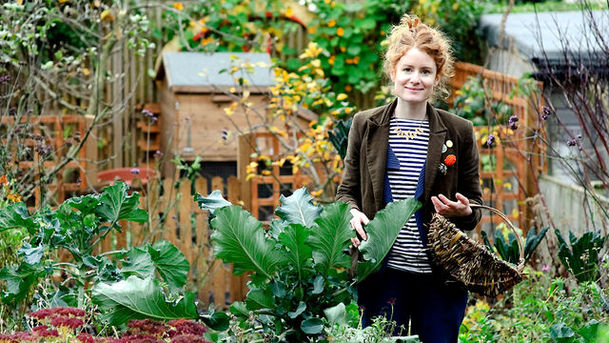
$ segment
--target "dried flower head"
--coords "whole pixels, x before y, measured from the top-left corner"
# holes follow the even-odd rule
[[[76,337],[77,340],[81,343],[95,343],[95,339],[92,335],[87,333],[81,332]]]
[[[172,320],[167,323],[174,329],[169,332],[170,337],[174,337],[176,335],[181,335],[186,334],[202,336],[206,331],[205,327],[201,324],[190,320],[182,319],[177,320]]]
[[[82,320],[78,318],[63,316],[56,316],[58,317],[53,317],[50,322],[51,325],[57,328],[68,328],[74,330],[83,326],[84,324],[83,320]]]
[[[520,120],[519,119],[516,115],[511,115],[508,121],[508,126],[511,130],[515,130],[518,128],[518,124],[516,123]]]
[[[547,106],[543,106],[541,109],[541,118],[544,120],[546,120],[548,117],[549,116],[553,114],[554,112],[551,108]]]
[[[118,339],[111,340],[107,343],[164,343],[164,341],[162,341],[152,336],[142,334],[138,334],[136,335],[132,335],[124,336]]]
[[[179,335],[177,336],[176,336],[171,339],[171,343],[211,343],[202,337],[194,335]]]
[[[489,134],[488,138],[486,142],[486,146],[491,147],[492,147],[494,143],[496,138],[495,137],[493,134]]]
[[[7,334],[0,334],[0,342],[3,343],[13,343],[34,342],[38,342],[39,340],[39,336],[34,333],[22,332],[15,332],[17,333]]]
[[[154,336],[158,338],[162,337],[170,328],[169,326],[162,322],[149,319],[144,319],[142,320],[133,320],[129,321],[128,326],[127,332],[131,335],[141,334],[145,334]]]
[[[41,326],[34,327],[33,330],[36,335],[40,337],[59,337],[59,333],[58,330],[54,329],[50,329],[49,327],[45,325],[41,325]]]

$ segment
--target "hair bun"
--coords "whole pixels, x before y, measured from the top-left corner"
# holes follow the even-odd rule
[[[417,27],[419,23],[419,18],[413,15],[414,16],[408,15],[410,14],[406,14],[402,17],[401,22],[401,23],[406,25],[410,28],[408,29],[413,29]]]

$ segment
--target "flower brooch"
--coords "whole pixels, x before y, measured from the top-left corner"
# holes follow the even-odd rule
[[[453,166],[456,162],[456,157],[454,154],[450,153],[449,154],[445,156],[442,163],[440,163],[439,167],[439,171],[444,175],[446,175],[449,167]],[[446,153],[449,149],[453,147],[453,142],[450,140],[448,140],[443,144],[442,149],[442,154]]]

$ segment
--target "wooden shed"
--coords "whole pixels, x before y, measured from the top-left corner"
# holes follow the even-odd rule
[[[210,176],[224,176],[237,175],[237,151],[239,131],[246,133],[254,126],[260,123],[259,114],[268,113],[269,87],[275,83],[269,54],[263,53],[233,53],[164,52],[156,78],[160,107],[160,149],[166,156],[163,174],[168,176],[175,172],[175,166],[170,162],[177,153],[183,160],[191,160],[198,156],[202,157],[204,170]],[[249,81],[251,94],[248,99],[252,104],[252,110],[247,113],[238,109],[230,118],[224,111],[234,100],[228,93],[231,88],[239,85],[228,71],[237,61],[241,63],[248,61],[255,65],[253,73],[241,75]],[[304,126],[316,118],[309,113],[303,113],[300,117]],[[259,66],[260,61],[266,66]]]

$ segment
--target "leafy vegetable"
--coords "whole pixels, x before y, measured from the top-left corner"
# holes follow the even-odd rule
[[[390,250],[393,244],[397,238],[402,228],[416,210],[421,207],[421,203],[413,198],[389,203],[385,209],[378,212],[372,220],[365,227],[368,239],[362,242],[359,249],[363,254],[363,256],[366,261],[358,263],[358,281],[361,281],[381,266],[383,260]]]
[[[345,304],[350,304],[354,294],[354,282],[347,274],[347,268],[351,266],[348,251],[350,240],[354,235],[349,222],[351,218],[348,205],[338,202],[322,207],[316,206],[306,189],[301,188],[288,197],[281,197],[281,204],[274,213],[281,219],[273,219],[268,234],[262,228],[262,223],[238,206],[226,206],[215,209],[215,217],[212,221],[214,250],[217,256],[225,263],[233,263],[233,271],[237,275],[247,272],[254,272],[245,304],[233,304],[230,311],[244,322],[250,318],[250,311],[254,311],[267,334],[279,336],[286,333],[288,341],[306,341],[322,333],[326,322],[321,319],[326,315],[335,321],[344,316]],[[362,280],[379,266],[404,224],[420,205],[416,200],[408,200],[390,204],[385,210],[379,212],[367,228],[370,232],[368,246],[363,252],[368,261],[361,263],[358,280]],[[206,198],[198,195],[202,203],[207,203]],[[214,192],[209,198],[222,197]]]
[[[110,325],[121,326],[131,319],[151,318],[159,320],[167,320],[184,318],[193,319],[198,317],[196,307],[194,301],[194,294],[185,292],[185,296],[177,302],[168,301],[162,291],[161,287],[156,280],[151,278],[141,279],[135,276],[131,276],[126,280],[120,281],[112,284],[100,283],[93,288],[93,302],[98,305],[104,313],[103,318],[108,321]]]

